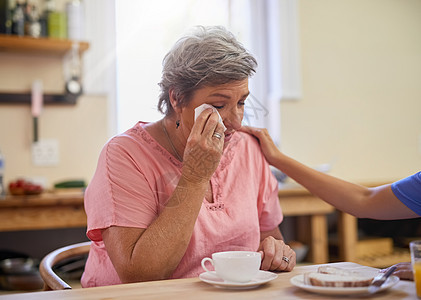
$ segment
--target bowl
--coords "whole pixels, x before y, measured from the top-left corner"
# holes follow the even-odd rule
[[[42,279],[39,273],[38,266],[38,261],[30,258],[8,258],[0,261],[0,288],[7,290],[37,290],[42,289],[44,284]]]
[[[43,191],[43,187],[39,184],[34,183],[30,181],[23,179],[17,179],[17,180],[10,182],[8,188],[9,186],[9,191],[11,195],[18,195],[16,196],[23,195],[38,195],[42,193]]]

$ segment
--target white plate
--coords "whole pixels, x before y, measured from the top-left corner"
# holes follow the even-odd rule
[[[316,293],[320,294],[333,295],[340,295],[363,294],[369,294],[368,287],[325,287],[315,286],[309,285],[304,283],[304,276],[303,274],[297,275],[290,279],[291,283],[296,286],[307,291]],[[377,292],[379,292],[388,289],[394,285],[399,282],[399,278],[396,276],[390,276]]]
[[[243,283],[229,282],[225,281],[216,275],[215,271],[201,273],[199,276],[200,280],[219,288],[232,289],[251,289],[266,283],[277,278],[279,276],[276,274],[271,272],[265,271],[260,270],[257,276],[250,281]]]

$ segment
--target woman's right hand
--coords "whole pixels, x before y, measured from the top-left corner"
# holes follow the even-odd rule
[[[240,130],[241,131],[246,132],[256,137],[259,141],[262,151],[265,156],[265,157],[269,164],[274,165],[276,165],[276,161],[278,157],[282,154],[276,146],[268,132],[267,129],[263,128],[259,128],[248,126],[242,126]]]
[[[187,181],[194,183],[201,183],[208,182],[216,169],[222,156],[224,144],[224,130],[222,124],[219,123],[219,118],[216,112],[213,112],[212,109],[205,109],[198,117],[195,122],[189,135],[184,153],[182,175]],[[222,134],[220,139],[212,135],[216,132]]]

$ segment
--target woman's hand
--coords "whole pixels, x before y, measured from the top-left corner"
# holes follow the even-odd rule
[[[224,130],[222,124],[220,124],[218,114],[211,109],[207,109],[201,113],[196,120],[189,135],[184,153],[183,162],[183,170],[182,175],[187,181],[195,183],[201,183],[208,182],[216,169],[222,156],[224,144]],[[219,133],[220,138],[214,136],[214,133]]]
[[[398,276],[400,279],[405,280],[414,280],[412,267],[411,262],[404,262],[393,265],[397,268],[393,273],[393,275]],[[379,272],[385,273],[391,267],[383,269]]]
[[[258,128],[247,126],[242,126],[240,130],[241,131],[246,132],[256,137],[259,141],[262,151],[265,156],[268,163],[272,165],[276,164],[275,159],[281,155],[282,155],[278,148],[276,146],[269,134],[266,128]]]
[[[289,246],[285,244],[283,240],[278,240],[271,236],[268,236],[261,242],[258,251],[262,253],[262,259],[261,268],[262,270],[279,271],[291,271],[295,267],[296,263],[296,254]]]

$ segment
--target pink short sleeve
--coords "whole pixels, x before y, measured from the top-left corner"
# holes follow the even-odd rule
[[[88,216],[88,230],[87,234],[89,238],[95,241],[103,240],[100,235],[100,230],[114,225],[128,227],[147,228],[158,214],[157,202],[150,199],[157,199],[145,177],[144,172],[138,163],[139,158],[130,157],[130,153],[136,153],[137,142],[126,136],[120,136],[112,139],[103,149],[100,156],[96,172],[85,193],[85,209]]]
[[[267,184],[266,188],[261,191],[261,199],[259,199],[259,203],[262,203],[262,207],[259,206],[260,219],[259,217],[260,229],[262,231],[268,231],[272,230],[278,226],[282,222],[283,218],[283,214],[280,205],[278,195],[278,183],[276,179],[272,177],[267,179]]]
[[[255,160],[259,163],[259,168],[257,168],[261,170],[261,182],[259,183],[258,204],[260,231],[269,231],[274,229],[281,223],[283,219],[283,215],[281,207],[279,202],[278,191],[278,182],[272,173],[268,164],[265,158],[260,150],[260,146],[257,145],[258,149],[255,149],[254,156]]]

